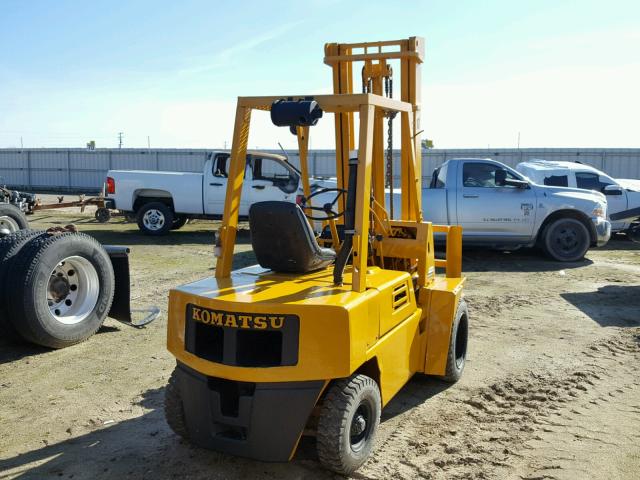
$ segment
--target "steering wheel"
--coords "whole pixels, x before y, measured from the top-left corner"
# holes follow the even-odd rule
[[[309,210],[322,212],[326,215],[323,217],[316,217],[305,213],[305,215],[308,219],[322,221],[335,219],[343,216],[345,212],[334,210],[334,208],[341,196],[347,194],[346,190],[338,188],[322,188],[317,190],[307,197],[302,196],[300,206],[303,210]],[[322,207],[308,206],[306,205],[308,201],[321,194],[329,193],[327,192],[337,192],[332,202],[326,203]]]

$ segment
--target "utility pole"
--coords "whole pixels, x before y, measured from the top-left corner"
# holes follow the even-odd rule
[[[119,144],[118,147],[119,148],[121,149],[123,144],[123,137],[124,133],[123,132],[119,132],[118,135]]]
[[[21,149],[22,149],[24,148],[23,143],[23,138],[21,135],[20,139]]]
[[[150,136],[147,136],[148,149],[150,149]]]
[[[520,149],[520,132],[518,132],[517,141],[517,148]]]

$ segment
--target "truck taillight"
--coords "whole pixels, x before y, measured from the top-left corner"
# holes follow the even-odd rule
[[[107,189],[107,194],[115,194],[115,180],[111,177],[107,177],[106,183]]]
[[[302,195],[296,195],[296,204],[300,206],[301,205],[302,205],[304,200],[304,196]]]

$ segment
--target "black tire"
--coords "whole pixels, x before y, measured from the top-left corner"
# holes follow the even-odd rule
[[[105,208],[98,208],[95,213],[95,219],[100,223],[106,223],[110,220],[111,216],[111,213],[109,209]]]
[[[583,259],[591,244],[591,240],[589,232],[587,228],[581,221],[574,218],[561,218],[551,222],[544,230],[542,245],[545,252],[548,256],[557,261],[566,262],[574,262]]]
[[[189,218],[185,216],[176,216],[174,218],[171,230],[177,230],[181,228],[189,222]]]
[[[328,469],[340,474],[347,475],[353,472],[367,460],[373,448],[381,414],[381,397],[377,383],[370,377],[361,374],[357,374],[347,378],[336,381],[329,389],[324,399],[318,420],[317,437],[317,451],[320,462]],[[365,430],[352,432],[353,428]]]
[[[7,274],[9,270],[8,265],[12,263],[13,258],[19,253],[21,249],[28,241],[36,236],[44,234],[41,231],[21,230],[11,234],[0,238],[0,285],[8,285],[11,283],[7,278]],[[6,293],[9,289],[8,287],[0,289],[0,336],[15,342],[23,338],[21,336],[14,326],[7,310],[7,304],[8,300]]]
[[[0,203],[0,230],[7,229],[11,233],[20,230],[29,229],[28,221],[25,214],[16,206],[6,203]]]
[[[112,304],[115,288],[114,272],[109,256],[99,243],[91,237],[80,233],[66,233],[53,235],[44,234],[31,239],[23,246],[21,251],[7,267],[12,272],[13,280],[8,282],[7,297],[8,312],[14,327],[24,339],[33,343],[52,348],[63,348],[86,340],[99,329],[106,317]],[[50,308],[51,290],[57,290],[56,303]],[[60,273],[64,268],[66,273]]]
[[[176,434],[185,439],[188,439],[189,437],[184,414],[184,408],[179,388],[177,384],[178,381],[175,368],[168,381],[165,391],[165,397],[164,408],[166,421],[170,427]]]
[[[461,378],[465,365],[466,361],[468,341],[469,321],[468,307],[465,301],[461,300],[458,305],[453,323],[447,359],[446,374],[438,378],[450,383],[455,383]]]
[[[170,207],[160,202],[151,202],[143,205],[137,212],[137,223],[140,230],[145,234],[155,236],[166,235],[172,229],[174,217],[173,212]]]

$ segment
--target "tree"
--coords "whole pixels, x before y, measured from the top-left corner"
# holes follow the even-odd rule
[[[422,148],[425,149],[433,149],[434,147],[434,145],[433,140],[429,139],[424,139],[426,140],[422,140]]]

